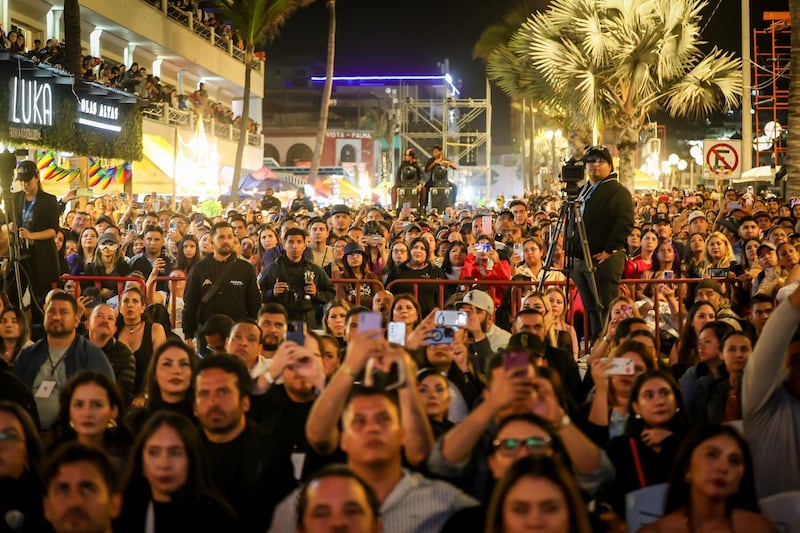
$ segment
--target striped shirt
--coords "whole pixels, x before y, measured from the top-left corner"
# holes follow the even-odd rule
[[[382,519],[383,533],[434,533],[440,531],[451,515],[462,508],[476,506],[479,502],[445,481],[429,479],[420,474],[404,469],[402,478],[382,503],[380,510]],[[296,489],[276,507],[269,533],[295,533],[297,521],[297,502],[300,489]]]

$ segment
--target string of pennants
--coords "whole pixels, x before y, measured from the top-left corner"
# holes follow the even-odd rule
[[[132,175],[132,163],[127,161],[115,166],[105,167],[101,166],[99,161],[89,157],[88,182],[89,187],[93,187],[100,186],[104,190],[114,181],[121,186],[131,179]],[[57,165],[55,161],[55,154],[52,152],[46,152],[41,154],[37,162],[37,166],[44,180],[50,180],[61,181],[66,178],[70,181],[80,175],[80,169],[65,169]]]

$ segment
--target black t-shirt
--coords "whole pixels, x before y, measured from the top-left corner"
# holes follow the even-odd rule
[[[304,463],[302,471],[301,480],[305,480],[321,467],[336,459],[336,457],[324,457],[316,453],[308,443],[305,432],[305,427],[313,402],[295,402],[289,396],[284,385],[275,383],[264,395],[251,397],[251,406],[250,417],[263,426],[274,439],[264,446],[275,447],[280,455],[302,454]],[[298,459],[300,455],[296,455],[293,459]]]

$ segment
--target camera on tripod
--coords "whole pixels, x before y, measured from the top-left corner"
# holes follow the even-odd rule
[[[580,184],[585,180],[585,167],[583,159],[577,159],[573,157],[564,163],[561,170],[560,179],[561,183],[564,184],[563,192],[565,193],[568,199],[576,199],[580,191]]]

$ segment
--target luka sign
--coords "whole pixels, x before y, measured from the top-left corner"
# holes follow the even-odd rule
[[[35,78],[28,80],[14,76],[10,80],[10,135],[14,137],[30,140],[37,140],[41,138],[40,127],[53,127],[53,87],[51,83],[39,80]]]

